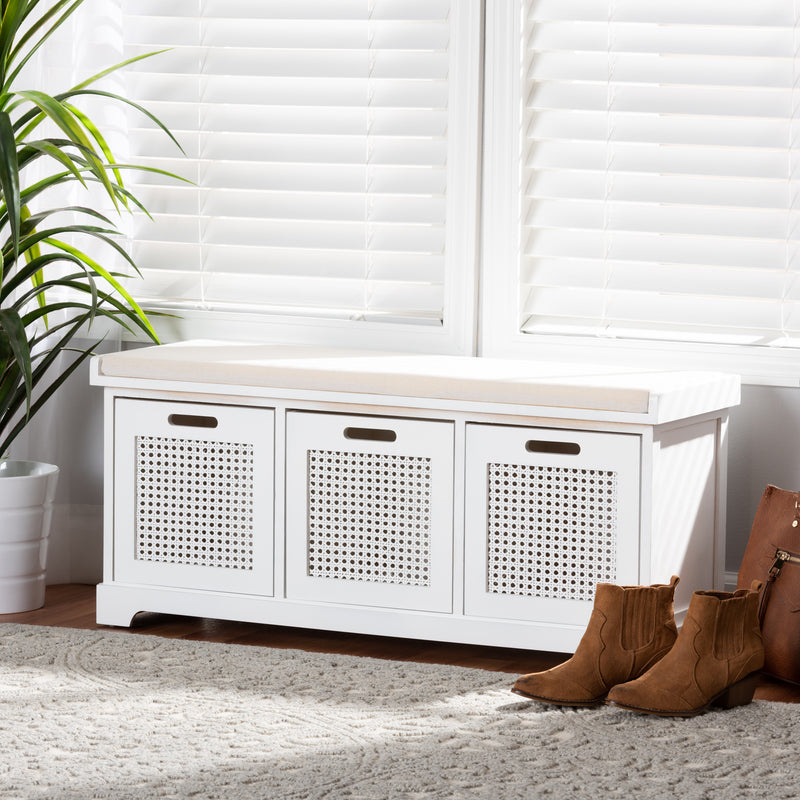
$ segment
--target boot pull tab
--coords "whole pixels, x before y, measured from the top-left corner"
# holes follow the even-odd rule
[[[676,587],[680,580],[679,576],[675,575],[673,575],[669,583],[670,587]]]
[[[756,579],[752,581],[751,586],[749,591],[754,592],[759,592],[763,585],[762,581]]]

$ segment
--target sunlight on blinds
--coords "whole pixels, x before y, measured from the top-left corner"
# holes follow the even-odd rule
[[[393,321],[440,325],[443,320],[449,154],[448,123],[450,52],[450,0],[141,0],[125,0],[123,24],[127,56],[164,48],[169,50],[130,69],[129,94],[165,121],[185,148],[186,159],[144,118],[132,116],[131,156],[143,164],[180,173],[196,185],[178,184],[151,175],[137,190],[157,224],[139,214],[133,228],[134,255],[145,276],[138,293],[149,306]]]
[[[519,325],[524,332],[570,334],[721,343],[800,346],[798,155],[800,135],[797,3],[780,0],[717,0],[658,2],[651,0],[529,0],[523,4],[523,131],[520,176],[522,198]]]

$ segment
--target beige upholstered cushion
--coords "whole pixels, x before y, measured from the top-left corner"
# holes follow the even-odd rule
[[[110,377],[180,382],[339,392],[623,412],[642,415],[654,411],[658,402],[681,405],[680,413],[697,413],[738,404],[739,377],[699,372],[646,372],[606,367],[515,360],[326,349],[302,346],[200,342],[187,342],[99,356],[96,360],[96,383],[105,384]],[[678,408],[670,408],[669,418],[675,418]]]

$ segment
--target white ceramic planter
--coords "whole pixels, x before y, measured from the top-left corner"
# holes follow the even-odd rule
[[[44,604],[47,546],[58,471],[57,467],[49,464],[27,461],[2,461],[0,465],[0,614],[15,613],[39,608]]]

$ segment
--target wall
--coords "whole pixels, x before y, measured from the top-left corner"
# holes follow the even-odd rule
[[[742,404],[731,412],[729,447],[729,478],[727,512],[727,543],[726,566],[729,573],[736,573],[742,558],[759,500],[766,485],[770,483],[786,489],[800,490],[800,389],[757,386],[744,386],[742,392]]]
[[[31,457],[54,461],[60,465],[61,472],[48,566],[49,583],[74,582],[98,582],[101,578],[102,532],[102,389],[88,386],[88,368],[87,364],[70,381],[55,401],[50,422],[40,427],[39,441],[32,444]],[[746,386],[742,389],[742,405],[732,410],[729,438],[729,457],[726,566],[729,581],[735,580],[761,493],[768,482],[789,489],[800,489],[800,389]]]
[[[100,581],[102,570],[103,452],[102,391],[96,387],[89,387],[89,363],[84,363],[40,412],[11,449],[10,456],[53,463],[60,467],[48,553],[48,583],[82,582],[91,583]],[[83,342],[75,341],[79,348]]]

